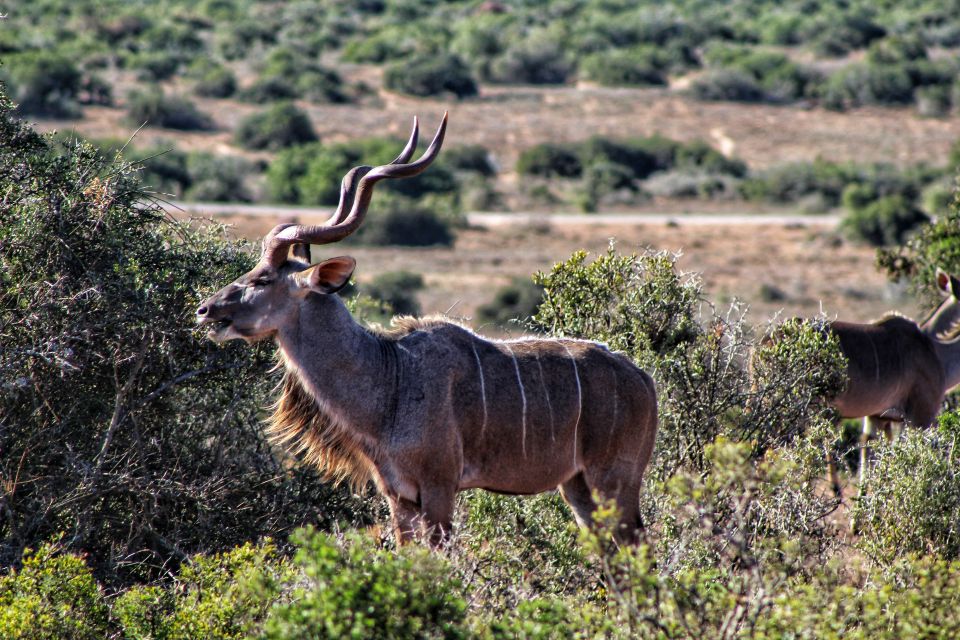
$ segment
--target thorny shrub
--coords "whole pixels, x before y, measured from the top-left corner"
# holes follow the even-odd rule
[[[194,329],[194,310],[208,294],[252,267],[252,259],[245,246],[228,242],[218,227],[197,230],[169,219],[146,199],[130,166],[106,161],[85,142],[55,156],[48,140],[11,118],[9,102],[0,104],[0,478],[0,566],[18,565],[23,552],[62,532],[65,548],[85,552],[99,579],[119,585],[167,573],[191,553],[221,551],[268,534],[283,542],[291,528],[310,521],[327,527],[340,519],[363,521],[369,511],[345,492],[322,485],[310,469],[288,464],[265,442],[260,425],[275,378],[268,373],[274,361],[271,347],[215,346]]]
[[[876,458],[866,471],[861,495],[855,504],[853,514],[857,521],[861,535],[857,543],[871,558],[887,566],[910,554],[931,554],[950,560],[960,559],[960,474],[957,470],[957,441],[960,436],[960,414],[951,412],[941,415],[938,428],[925,431],[911,429],[904,432],[895,443],[879,443],[873,450]]]

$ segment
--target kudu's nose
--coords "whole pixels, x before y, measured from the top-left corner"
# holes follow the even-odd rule
[[[204,316],[208,313],[208,308],[205,304],[197,309],[196,314],[198,316]]]

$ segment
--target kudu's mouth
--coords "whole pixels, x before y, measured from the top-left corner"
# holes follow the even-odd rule
[[[201,326],[207,325],[209,328],[206,335],[211,340],[215,342],[222,342],[228,339],[227,336],[233,320],[229,317],[216,319],[208,316],[198,316],[197,320],[197,324]]]

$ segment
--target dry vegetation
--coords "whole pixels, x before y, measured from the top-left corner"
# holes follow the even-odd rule
[[[614,238],[621,252],[650,248],[682,254],[678,262],[682,270],[700,273],[709,298],[720,308],[735,297],[750,304],[752,324],[762,324],[774,314],[810,316],[823,311],[831,316],[866,322],[893,308],[911,316],[917,312],[916,303],[874,269],[875,249],[841,239],[829,225],[813,224],[802,226],[718,224],[592,225],[585,216],[583,225],[551,225],[545,217],[543,223],[470,229],[459,233],[455,248],[352,247],[340,250],[358,258],[358,279],[362,282],[388,271],[407,270],[422,273],[428,288],[419,296],[425,313],[442,313],[472,319],[478,306],[488,301],[498,287],[508,284],[512,278],[546,270],[582,247],[597,255]],[[272,218],[226,217],[238,236],[257,239],[275,222]],[[328,247],[326,253],[339,251]]]
[[[542,141],[581,141],[593,135],[620,137],[658,134],[678,140],[702,139],[758,168],[821,158],[833,161],[890,162],[903,166],[919,163],[942,164],[953,141],[960,137],[960,120],[923,118],[911,109],[865,108],[845,112],[754,104],[697,102],[669,89],[614,89],[590,87],[484,87],[479,98],[451,104],[447,101],[407,97],[381,90],[369,104],[317,105],[302,102],[322,140],[336,142],[370,134],[403,136],[413,113],[432,124],[446,108],[452,113],[448,140],[455,144],[480,143],[493,150],[501,171],[495,183],[509,206],[518,194],[520,178],[512,171],[518,152]],[[899,295],[873,267],[874,249],[842,241],[829,227],[817,223],[806,227],[750,226],[591,225],[585,217],[583,226],[554,227],[539,225],[461,232],[455,248],[415,249],[381,248],[352,249],[360,263],[360,281],[389,270],[406,269],[425,274],[428,289],[420,296],[425,312],[446,312],[471,319],[477,306],[489,300],[497,287],[513,278],[546,269],[581,246],[596,252],[614,237],[622,250],[647,247],[682,253],[681,268],[702,273],[707,291],[717,304],[736,296],[751,304],[753,323],[762,323],[773,314],[810,315],[820,312],[865,321],[893,308],[912,315],[915,303]],[[217,120],[216,132],[177,132],[147,127],[136,134],[136,145],[168,144],[181,149],[267,157],[263,154],[240,151],[232,142],[231,131],[239,120],[258,107],[233,101],[197,99],[199,106]],[[72,122],[44,121],[37,125],[40,130],[72,130],[94,139],[132,131],[121,108],[89,107],[83,120]],[[725,201],[653,200],[642,207],[649,212],[763,213],[763,204]],[[256,239],[272,226],[272,219],[237,217],[223,218],[236,226],[237,235]],[[344,69],[344,76],[376,81],[374,68],[355,66]]]

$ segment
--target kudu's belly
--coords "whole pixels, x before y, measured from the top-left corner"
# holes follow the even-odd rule
[[[882,417],[895,421],[903,419],[903,415],[905,398],[898,385],[870,384],[872,385],[856,384],[852,380],[848,389],[835,399],[832,403],[843,418]]]
[[[549,464],[529,460],[524,462],[514,461],[491,468],[483,468],[469,463],[465,464],[459,485],[460,490],[479,488],[504,494],[521,495],[534,494],[552,490],[568,480],[578,472],[571,462],[564,465],[555,459]]]

